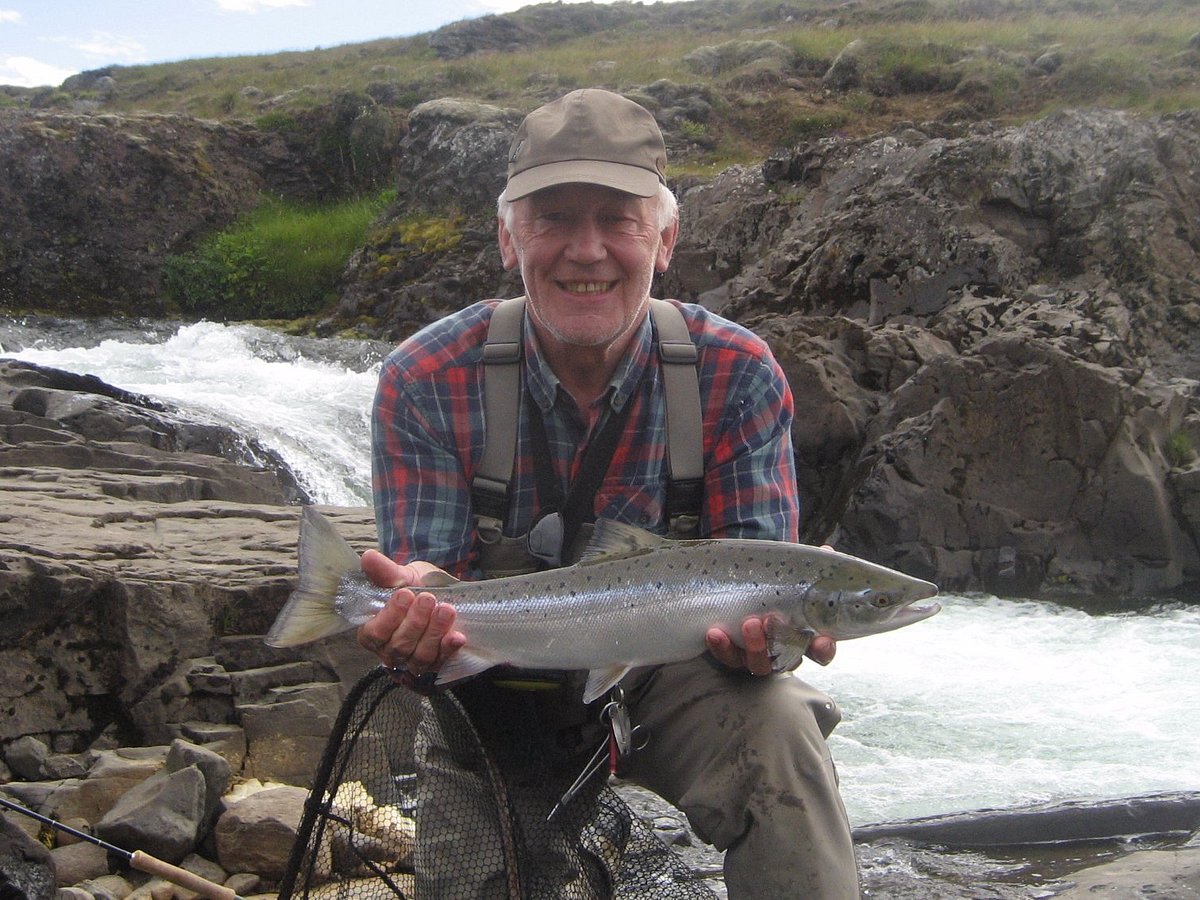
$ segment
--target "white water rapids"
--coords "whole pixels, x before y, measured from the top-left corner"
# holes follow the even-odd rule
[[[830,741],[853,824],[1035,801],[1113,798],[1158,790],[1200,790],[1200,607],[1171,604],[1139,607],[1137,612],[1090,614],[1047,603],[948,594],[939,616],[899,632],[841,644],[837,660],[825,670],[806,662],[801,675],[836,697],[845,717]],[[93,326],[0,321],[0,355],[96,376],[118,387],[174,403],[187,412],[229,424],[279,452],[318,501],[342,505],[369,505],[369,407],[383,347],[363,342],[291,340],[257,328],[206,323],[177,327],[124,325],[105,336]]]

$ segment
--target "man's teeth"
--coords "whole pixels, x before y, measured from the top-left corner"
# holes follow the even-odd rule
[[[564,289],[573,293],[599,293],[608,290],[610,286],[610,282],[563,282]]]

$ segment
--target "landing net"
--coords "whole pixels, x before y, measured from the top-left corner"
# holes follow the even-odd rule
[[[458,900],[589,900],[601,898],[711,900],[717,896],[632,811],[599,775],[549,822],[546,817],[578,770],[564,764],[533,716],[522,713],[520,700],[505,708],[501,726],[476,709],[477,728],[460,699],[447,690],[426,697],[395,684],[383,669],[365,675],[347,697],[326,747],[279,893],[281,900]]]

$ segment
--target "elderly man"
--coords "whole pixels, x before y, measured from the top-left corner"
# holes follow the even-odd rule
[[[670,316],[650,315],[652,278],[670,264],[679,229],[675,199],[665,185],[666,150],[658,125],[642,106],[605,90],[579,90],[528,114],[511,143],[507,184],[499,202],[499,246],[505,268],[520,270],[526,293],[519,333],[522,351],[510,414],[485,413],[485,343],[500,301],[477,302],[425,329],[399,346],[382,369],[374,413],[375,506],[382,553],[365,553],[362,569],[377,584],[398,588],[386,607],[359,630],[358,641],[411,683],[437,670],[464,644],[452,607],[418,591],[422,578],[438,567],[458,577],[477,578],[570,561],[590,521],[605,516],[661,533],[693,529],[692,536],[797,540],[798,506],[791,439],[792,396],[766,344],[748,331],[695,305],[669,303],[695,347],[701,424],[691,435],[703,455],[693,515],[672,518],[664,366],[658,342]],[[623,684],[633,722],[646,728],[651,740],[625,760],[619,773],[679,806],[700,835],[724,851],[726,882],[731,898],[858,897],[857,875],[849,829],[825,739],[840,717],[829,698],[787,673],[774,672],[761,619],[749,618],[736,638],[715,627],[707,634],[708,653],[689,662],[633,671]],[[500,475],[510,483],[486,512],[478,488],[486,443],[503,427],[512,435],[512,466]],[[833,658],[833,642],[816,639],[808,654],[823,665]],[[489,705],[503,704],[506,687],[488,688]]]

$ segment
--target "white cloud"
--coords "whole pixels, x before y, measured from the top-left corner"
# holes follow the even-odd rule
[[[503,13],[512,12],[527,6],[534,5],[542,0],[476,0],[472,5],[479,11],[489,13]],[[570,3],[594,2],[607,3],[620,2],[620,0],[561,0],[561,2]],[[659,3],[680,2],[680,0],[649,0],[650,3]]]
[[[225,11],[232,12],[257,13],[265,9],[277,9],[293,7],[305,7],[313,5],[313,0],[217,0],[219,8]]]
[[[22,21],[22,15],[19,11],[4,9],[0,9],[0,23],[14,23]]]
[[[73,47],[93,58],[109,62],[135,62],[144,61],[147,57],[146,48],[137,40],[104,32],[93,32],[90,38],[83,40],[75,40],[71,42]]]
[[[57,86],[66,78],[76,73],[77,70],[64,69],[29,57],[13,56],[0,61],[0,84],[24,87]]]

